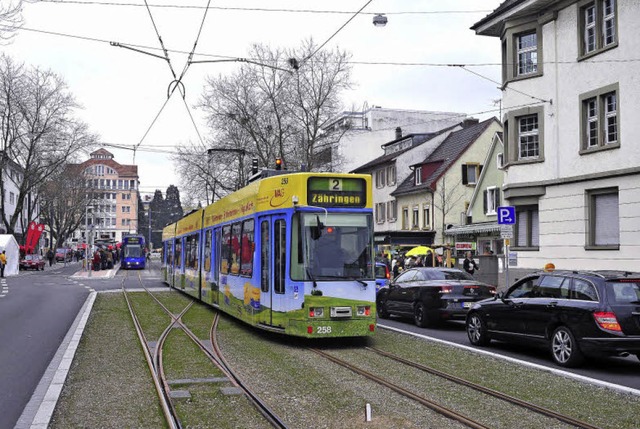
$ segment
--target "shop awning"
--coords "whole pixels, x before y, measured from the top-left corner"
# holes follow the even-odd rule
[[[500,232],[500,226],[496,223],[483,223],[481,224],[474,224],[458,226],[455,226],[446,230],[445,231],[445,235],[461,235],[478,234],[492,232]]]

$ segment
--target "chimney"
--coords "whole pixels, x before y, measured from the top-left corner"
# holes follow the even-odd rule
[[[397,127],[395,131],[395,136],[396,140],[402,138],[402,131],[401,127]]]
[[[464,120],[461,125],[463,128],[467,128],[471,126],[475,125],[479,123],[479,119],[475,118],[468,118]]]

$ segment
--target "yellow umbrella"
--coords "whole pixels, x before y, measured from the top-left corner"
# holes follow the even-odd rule
[[[429,252],[430,252],[434,253],[432,249],[426,246],[416,246],[408,251],[405,255],[408,256],[414,256],[425,255]]]

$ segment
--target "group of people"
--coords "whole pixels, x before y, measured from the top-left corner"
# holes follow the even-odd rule
[[[100,247],[94,252],[92,260],[92,267],[93,271],[96,271],[108,269],[112,269],[114,265],[118,263],[121,257],[121,252],[118,248],[110,249]]]
[[[407,257],[406,255],[402,254],[397,255],[394,259],[390,261],[388,256],[383,252],[381,252],[376,259],[377,262],[385,263],[392,273],[393,278],[397,277],[403,270],[415,267],[443,267],[443,259],[441,255],[435,255],[431,252],[429,252],[424,256],[420,255]],[[465,258],[463,262],[463,270],[472,275],[480,269],[479,265],[473,258],[471,251],[465,253]]]

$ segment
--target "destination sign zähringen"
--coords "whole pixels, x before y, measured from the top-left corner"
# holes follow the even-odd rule
[[[308,195],[308,204],[323,207],[365,207],[366,203],[366,183],[364,179],[358,178],[342,178],[310,177],[307,184]]]

